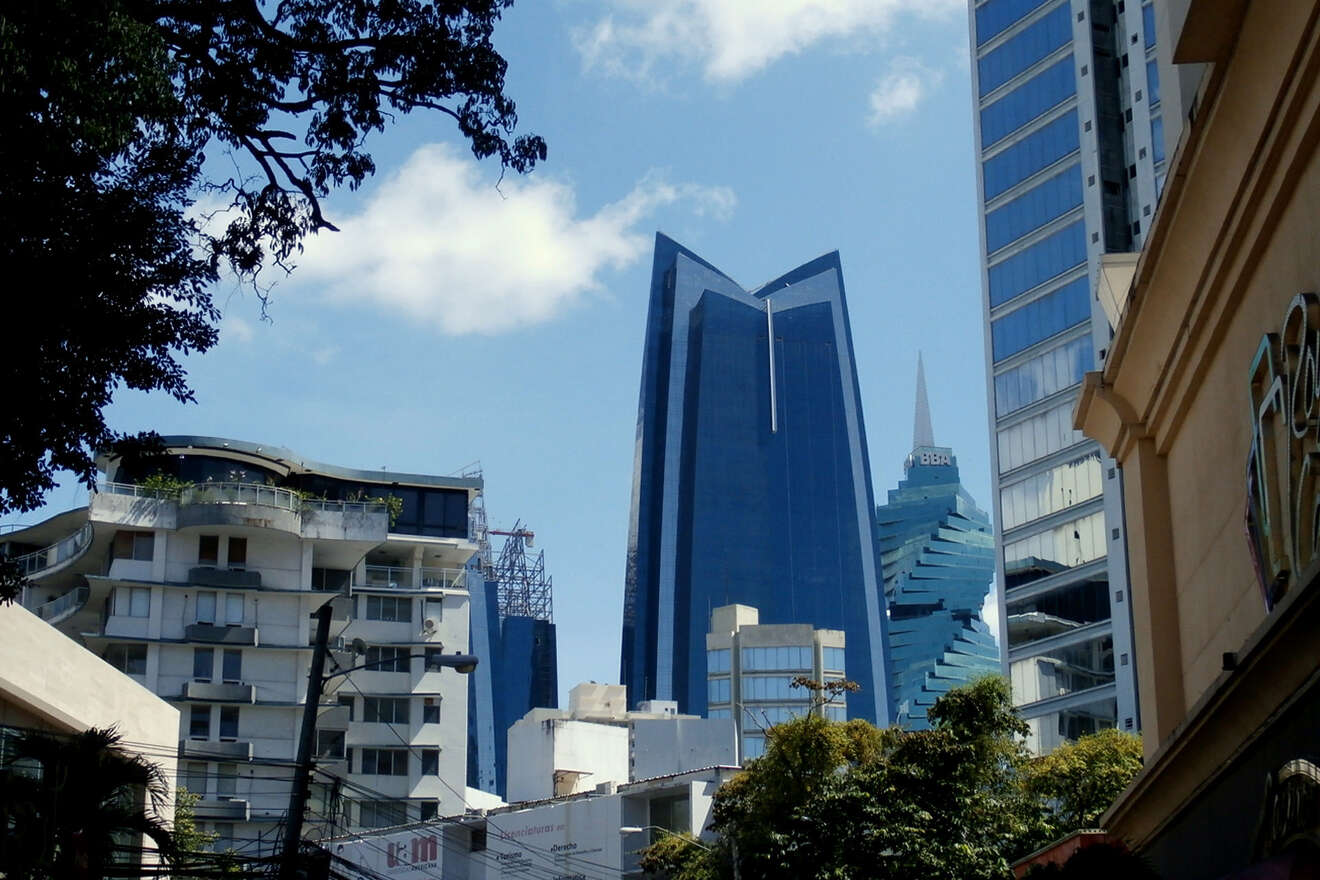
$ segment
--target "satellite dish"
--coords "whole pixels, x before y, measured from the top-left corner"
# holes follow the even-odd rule
[[[352,652],[356,655],[361,655],[365,654],[367,650],[367,646],[364,640],[360,638],[353,638],[350,644]]]

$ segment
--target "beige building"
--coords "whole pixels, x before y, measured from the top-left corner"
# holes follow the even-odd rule
[[[1088,374],[1076,415],[1077,426],[1104,446],[1122,467],[1130,562],[1130,601],[1147,768],[1105,817],[1106,827],[1145,854],[1165,878],[1299,877],[1320,866],[1320,527],[1316,472],[1320,462],[1320,192],[1320,2],[1176,0],[1160,8],[1166,44],[1174,47],[1165,99],[1183,115],[1162,197],[1139,260],[1111,262],[1098,290],[1117,327],[1099,373]]]

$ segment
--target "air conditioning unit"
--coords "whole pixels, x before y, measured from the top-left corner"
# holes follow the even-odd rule
[[[429,617],[424,619],[422,628],[424,633],[431,634],[437,630],[438,626],[438,621],[434,618]]]

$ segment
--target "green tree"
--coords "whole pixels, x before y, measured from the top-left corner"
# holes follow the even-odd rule
[[[2,769],[4,777],[0,792],[0,858],[7,880],[43,880],[61,878],[92,880],[103,877],[113,861],[136,860],[144,839],[168,862],[175,854],[174,839],[159,817],[167,788],[158,767],[139,755],[129,753],[120,748],[121,737],[113,730],[95,728],[68,737],[42,732],[27,732],[15,740]]]
[[[1027,768],[1026,783],[1029,791],[1049,805],[1055,837],[1077,830],[1096,827],[1102,815],[1142,769],[1143,747],[1139,737],[1112,729],[1107,729],[1063,745],[1049,754],[1037,759]]]
[[[546,142],[534,135],[515,136],[516,104],[504,94],[505,61],[492,46],[493,27],[512,0],[287,0],[269,5],[248,0],[8,0],[0,9],[0,254],[16,303],[21,291],[30,318],[20,325],[15,314],[8,340],[8,394],[0,421],[0,514],[39,507],[58,469],[70,469],[88,483],[94,478],[94,452],[126,439],[108,428],[101,413],[119,387],[164,392],[183,402],[193,400],[179,356],[214,345],[218,315],[208,290],[224,267],[256,285],[257,274],[270,260],[283,266],[309,232],[334,229],[320,201],[338,187],[356,188],[376,168],[364,140],[398,115],[420,109],[448,116],[478,159],[494,157],[503,168],[525,173],[546,156]],[[231,209],[224,229],[205,233],[187,212],[202,195]],[[4,581],[11,595],[20,575],[10,566]],[[206,153],[223,157],[205,165]]]

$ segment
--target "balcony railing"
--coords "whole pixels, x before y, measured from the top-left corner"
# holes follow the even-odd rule
[[[96,486],[96,492],[100,494],[118,495],[160,500],[176,500],[180,491],[176,489],[150,488],[135,484],[104,481],[99,481]]]
[[[302,499],[301,503],[304,510],[314,510],[339,512],[388,513],[387,503],[375,501],[348,501],[317,499]]]
[[[355,585],[362,588],[379,589],[421,590],[430,589],[466,589],[466,569],[396,567],[392,566],[366,565],[364,580]]]
[[[14,561],[24,577],[30,577],[78,555],[87,547],[92,538],[92,527],[90,523],[86,523],[76,532],[44,548],[16,557]]]
[[[61,619],[69,613],[85,605],[90,595],[90,588],[86,585],[82,585],[38,607],[37,612],[40,617],[48,622],[54,622]]]
[[[179,497],[180,505],[207,504],[261,505],[298,513],[302,502],[300,496],[292,490],[256,483],[222,482],[207,482],[192,485],[180,490]]]

